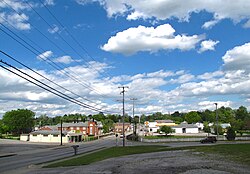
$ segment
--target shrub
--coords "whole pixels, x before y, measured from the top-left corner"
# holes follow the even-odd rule
[[[235,140],[236,134],[233,128],[229,127],[227,131],[227,135],[226,136],[227,140],[231,140],[229,141]]]

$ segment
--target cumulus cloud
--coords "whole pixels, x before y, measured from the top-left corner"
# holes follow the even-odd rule
[[[51,51],[47,51],[37,56],[37,59],[42,60],[46,60],[46,59],[51,57],[53,54],[53,52]]]
[[[236,70],[243,70],[247,72],[250,72],[250,53],[249,51],[250,47],[250,43],[246,43],[243,45],[234,47],[234,48],[226,52],[226,53],[222,58],[224,62],[223,68],[226,70],[231,70],[229,71]]]
[[[69,56],[61,56],[63,57],[59,57],[54,60],[56,62],[67,64],[69,64],[73,62],[75,62],[75,60],[74,60]]]
[[[249,85],[250,87],[249,57],[248,52],[250,44],[247,43],[228,50],[222,58],[223,64],[222,69],[212,72],[206,72],[198,76],[182,70],[174,72],[167,70],[161,70],[152,72],[133,74],[135,75],[123,75],[106,78],[102,78],[101,73],[110,67],[108,64],[97,62],[90,62],[90,65],[72,66],[64,69],[64,71],[77,74],[77,79],[81,80],[83,84],[76,82],[72,79],[58,71],[48,72],[41,72],[44,76],[48,77],[57,83],[79,95],[87,98],[94,102],[86,102],[86,103],[119,113],[121,112],[119,103],[114,103],[117,99],[121,99],[119,86],[123,85],[130,86],[126,93],[126,98],[138,98],[137,105],[136,114],[149,113],[160,111],[165,113],[172,112],[176,110],[183,111],[206,109],[214,109],[214,102],[219,103],[219,107],[223,106],[238,107],[245,104],[249,105]],[[28,107],[38,113],[46,113],[49,115],[53,115],[78,112],[90,114],[94,112],[67,102],[49,93],[42,90],[20,78],[1,69],[0,70],[0,104],[5,109],[0,109],[2,113],[11,109]],[[44,57],[50,56],[52,53],[49,51],[43,54]],[[131,106],[128,102],[128,109],[127,113],[131,114]],[[45,80],[32,73],[30,74],[42,80]],[[74,97],[77,97],[66,91],[62,91]],[[93,72],[93,67],[99,70]],[[239,96],[242,100],[238,100]],[[214,98],[220,98],[217,100]]]
[[[31,29],[31,28],[30,24],[26,21],[28,21],[29,17],[23,13],[19,14],[15,13],[9,13],[9,14],[2,12],[4,13],[0,13],[0,23],[3,23],[7,25],[15,28],[19,30],[27,30]]]
[[[223,19],[231,19],[235,22],[239,22],[244,19],[250,19],[250,4],[243,0],[234,1],[228,0],[207,1],[201,0],[189,0],[183,4],[183,0],[167,1],[158,1],[146,0],[142,1],[124,0],[108,1],[110,0],[94,0],[94,2],[99,2],[104,8],[107,12],[108,17],[118,16],[116,15],[126,16],[128,20],[149,19],[163,20],[168,19],[176,18],[180,21],[188,21],[192,13],[198,13],[201,11],[205,11],[214,14],[214,17],[203,25],[203,28],[210,28]],[[76,0],[79,4],[83,5],[91,1],[85,0]]]
[[[181,35],[174,35],[175,31],[170,24],[165,24],[155,27],[157,28],[151,27],[139,26],[135,28],[130,28],[121,32],[119,32],[114,36],[111,37],[106,44],[105,44],[100,48],[106,51],[117,53],[121,53],[127,55],[131,55],[141,51],[154,52],[161,50],[169,50],[178,49],[184,51],[190,50],[195,48],[197,43],[198,43],[205,37],[201,35],[188,36],[183,34]]]
[[[202,41],[200,45],[202,47],[199,49],[199,53],[200,53],[210,50],[214,51],[215,50],[215,46],[219,43],[219,41],[207,40],[203,41]]]
[[[5,12],[0,12],[0,23],[2,23],[8,26],[13,27],[18,30],[30,30],[31,28],[30,24],[28,23],[29,17],[22,11],[29,10],[31,5],[32,6],[33,6],[31,2],[30,5],[30,6],[25,3],[21,1],[7,0],[0,2],[0,10],[3,11],[5,10]],[[17,12],[12,12],[7,9],[12,9],[12,8]]]

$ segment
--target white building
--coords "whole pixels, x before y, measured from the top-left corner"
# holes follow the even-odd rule
[[[174,129],[176,134],[182,134],[189,133],[194,134],[199,133],[199,130],[197,125],[196,124],[192,124],[182,123],[181,124],[176,126],[173,126],[170,128]]]

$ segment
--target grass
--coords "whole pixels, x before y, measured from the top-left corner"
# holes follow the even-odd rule
[[[250,165],[250,144],[219,144],[221,145],[209,146],[203,146],[191,148],[192,149],[196,151],[212,154],[217,154],[223,156],[228,159],[249,165]]]
[[[73,166],[86,165],[95,162],[110,158],[123,156],[127,155],[145,153],[165,151],[180,150],[191,150],[200,152],[204,152],[206,154],[213,154],[222,156],[224,159],[239,162],[248,165],[250,165],[250,144],[219,144],[221,145],[206,146],[184,147],[175,148],[171,148],[164,146],[140,146],[118,147],[113,147],[89,154],[80,156],[72,159],[69,159],[64,161],[53,163],[47,166],[45,166],[46,168],[55,167],[62,167]]]
[[[78,166],[81,165],[86,165],[95,162],[110,158],[117,157],[134,154],[138,154],[145,153],[153,152],[166,151],[171,149],[165,146],[128,146],[126,147],[113,147],[109,148],[96,152],[91,153],[86,155],[81,156],[71,159],[55,163],[53,163],[47,166],[45,166],[46,168],[55,167]]]

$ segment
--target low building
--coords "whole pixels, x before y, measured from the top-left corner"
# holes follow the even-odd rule
[[[57,143],[61,142],[61,132],[59,131],[54,131],[56,130],[51,131],[43,130],[39,130],[37,131],[31,132],[29,135],[29,141],[34,142],[40,142],[53,143]],[[66,131],[63,131],[62,140],[63,143],[69,143],[70,141],[70,137]]]
[[[122,133],[123,131],[123,123],[115,123],[114,125],[114,129],[115,133]],[[129,132],[132,131],[132,128],[130,123],[124,123],[124,130],[125,132]]]
[[[189,133],[194,134],[199,133],[199,130],[197,125],[195,124],[180,123],[182,124],[175,126],[171,126],[172,129],[174,129],[176,134],[182,134]]]
[[[144,122],[145,128],[146,126],[147,132],[150,134],[155,133],[161,128],[159,127],[166,126],[176,126],[176,124],[171,120],[157,120],[154,122],[150,122],[148,121]]]
[[[78,142],[83,141],[84,137],[91,135],[92,136],[96,136],[101,135],[98,133],[101,133],[102,126],[101,124],[94,121],[90,121],[88,122],[68,123],[63,123],[62,126],[62,130],[63,134],[62,135],[63,143]],[[57,143],[61,142],[61,124],[58,124],[54,126],[44,126],[38,130],[36,131],[31,132],[28,137],[22,137],[22,140],[26,141],[37,142],[42,142]]]

